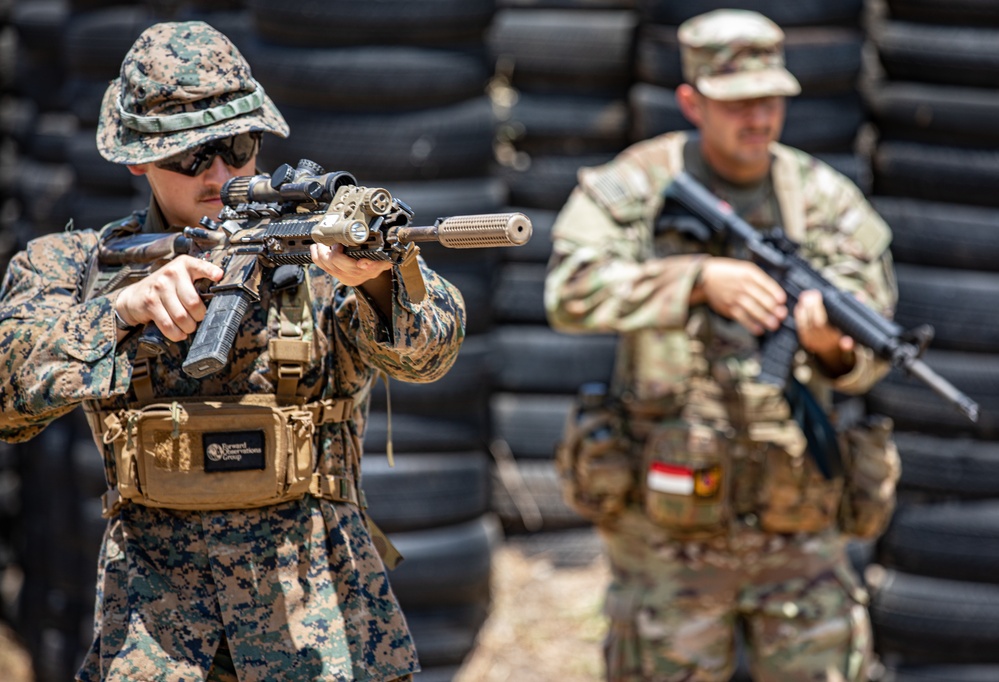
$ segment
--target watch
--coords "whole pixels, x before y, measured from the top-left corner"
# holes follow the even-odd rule
[[[140,325],[129,325],[125,322],[116,309],[113,309],[114,316],[116,328],[123,331],[131,331],[137,328]]]

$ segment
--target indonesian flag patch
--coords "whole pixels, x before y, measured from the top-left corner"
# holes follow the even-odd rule
[[[658,492],[677,495],[694,495],[698,497],[711,497],[718,493],[721,485],[721,469],[718,465],[696,470],[685,466],[660,462],[651,462],[647,472],[646,485],[651,490]]]

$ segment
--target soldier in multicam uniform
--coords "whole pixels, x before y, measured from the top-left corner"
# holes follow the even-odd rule
[[[368,411],[368,393],[378,372],[406,381],[434,381],[451,367],[464,335],[464,308],[459,292],[419,261],[428,294],[421,304],[412,301],[395,264],[348,258],[339,247],[316,246],[296,285],[264,293],[242,323],[229,366],[198,381],[181,372],[187,341],[206,312],[194,281],[220,279],[221,269],[203,260],[180,255],[144,279],[106,295],[88,297],[82,285],[99,240],[110,235],[172,231],[220,212],[219,189],[232,176],[253,174],[262,133],[287,136],[289,128],[231,41],[205,23],[191,22],[153,25],[137,39],[105,94],[97,144],[104,157],[148,178],[153,194],[149,209],[97,231],[79,230],[37,238],[11,261],[0,298],[0,351],[6,379],[0,390],[0,438],[24,442],[82,403],[104,456],[110,490],[104,501],[109,523],[100,554],[94,640],[78,674],[80,680],[150,681],[407,680],[419,667],[411,635],[388,580],[359,495],[361,444]],[[200,423],[203,431],[246,428],[240,410],[252,407],[269,418],[251,427],[294,443],[315,468],[294,479],[299,494],[266,506],[238,509],[243,477],[274,477],[272,460],[293,463],[291,454],[252,449],[250,466],[206,473],[212,452],[185,433]],[[151,321],[175,344],[161,356],[145,357],[137,344],[138,329]],[[155,442],[167,450],[136,453],[135,442],[163,436],[153,429],[156,404],[163,405],[174,432]],[[150,490],[172,476],[184,476],[173,499],[189,502],[179,510],[153,501]],[[220,509],[197,495],[210,475],[222,480]],[[202,415],[235,403],[226,424]]]
[[[737,628],[743,633],[755,681],[864,680],[873,659],[866,593],[849,564],[844,547],[850,538],[877,536],[892,513],[899,462],[887,422],[873,419],[848,426],[833,407],[833,395],[863,394],[884,374],[884,364],[828,323],[820,293],[805,291],[792,311],[780,286],[732,245],[699,242],[682,229],[656,230],[671,179],[684,169],[759,230],[779,226],[826,277],[886,316],[892,313],[897,297],[889,251],[890,231],[852,182],[817,159],[776,142],[784,121],[785,97],[798,94],[801,86],[784,67],[782,30],[755,11],[720,10],[690,19],[678,28],[685,83],[676,90],[678,104],[698,131],[669,133],[635,144],[605,166],[580,169],[579,184],[556,220],[545,298],[550,323],[561,332],[619,333],[620,347],[608,403],[588,401],[572,414],[557,459],[567,501],[595,521],[608,553],[613,575],[604,606],[610,622],[605,647],[607,678],[616,682],[725,681],[734,673]],[[790,315],[801,341],[792,373],[841,431],[843,474],[824,477],[780,389],[754,380],[760,370],[758,334],[774,330]]]

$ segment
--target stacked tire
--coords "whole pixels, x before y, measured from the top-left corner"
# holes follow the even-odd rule
[[[999,346],[992,303],[999,291],[995,229],[999,203],[992,189],[999,172],[999,140],[990,121],[999,107],[995,41],[999,36],[999,3],[964,0],[881,0],[867,2],[869,43],[862,89],[877,131],[871,152],[875,206],[891,225],[900,299],[896,318],[904,328],[930,323],[936,332],[924,358],[931,367],[978,402],[982,413],[973,423],[922,384],[895,370],[869,395],[869,406],[894,418],[902,462],[899,507],[876,552],[875,593],[871,609],[878,646],[894,680],[991,680],[999,678],[999,629],[994,609],[999,593],[994,553],[999,537],[996,521],[999,387],[996,356]]]
[[[490,401],[494,459],[494,506],[508,531],[558,530],[583,526],[586,522],[563,504],[554,467],[554,452],[575,392],[583,382],[609,380],[613,359],[615,337],[562,334],[548,328],[543,301],[544,278],[551,245],[550,231],[556,215],[575,185],[578,167],[603,164],[627,146],[629,121],[627,93],[631,83],[633,45],[637,17],[631,0],[509,0],[502,2],[487,39],[497,65],[491,91],[501,120],[496,143],[500,175],[508,185],[510,206],[531,216],[535,233],[529,246],[505,251],[492,301],[497,325],[494,333],[494,389]]]

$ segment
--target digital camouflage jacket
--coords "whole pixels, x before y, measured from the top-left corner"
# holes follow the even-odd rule
[[[109,522],[99,561],[94,640],[80,673],[81,680],[202,680],[206,676],[224,632],[241,682],[280,680],[389,680],[418,670],[417,652],[360,508],[306,495],[305,499],[257,509],[211,512],[165,510],[127,504]],[[29,440],[54,420],[85,402],[108,409],[123,409],[129,402],[137,333],[117,344],[111,295],[80,301],[80,283],[99,234],[85,229],[40,237],[12,259],[0,293],[0,355],[5,377],[0,389],[0,438],[12,442]],[[452,366],[464,335],[464,304],[457,290],[421,263],[429,296],[421,303],[413,304],[397,275],[391,320],[385,320],[361,293],[339,283],[314,266],[306,269],[312,311],[311,359],[298,386],[298,394],[312,400],[350,396],[357,400],[349,420],[317,426],[318,472],[359,478],[369,392],[379,372],[403,381],[428,382],[438,379]],[[198,380],[181,371],[188,343],[180,343],[150,362],[150,373],[156,397],[223,396],[275,392],[274,366],[268,359],[268,339],[276,334],[275,296],[266,292],[244,320],[227,369]],[[136,215],[144,232],[164,229],[156,204]],[[105,454],[109,482],[115,482],[113,464]]]

